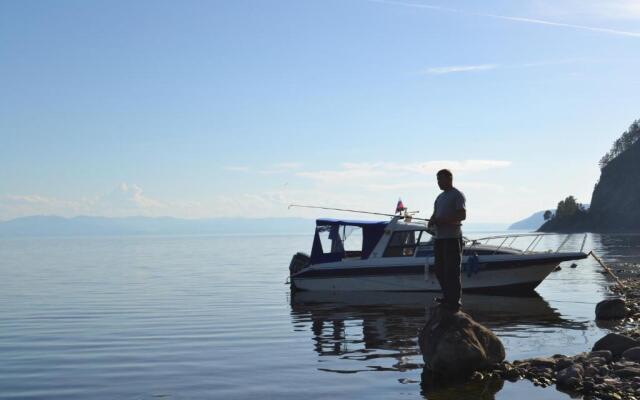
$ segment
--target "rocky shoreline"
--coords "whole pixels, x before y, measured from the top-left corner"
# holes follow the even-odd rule
[[[535,386],[546,387],[555,384],[557,389],[573,396],[581,396],[585,399],[620,400],[625,399],[629,400],[640,399],[640,310],[640,265],[628,264],[617,264],[612,269],[624,286],[613,285],[610,290],[622,300],[623,317],[599,322],[612,332],[597,341],[591,351],[571,356],[558,354],[551,356],[510,362],[504,361],[489,371],[474,373],[470,379],[475,381],[508,380],[512,382],[522,379],[530,380]]]

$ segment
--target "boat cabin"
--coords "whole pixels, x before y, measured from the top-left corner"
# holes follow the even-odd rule
[[[401,218],[394,218],[391,222],[379,221],[367,221],[332,219],[316,219],[316,229],[310,257],[311,264],[317,264],[341,261],[347,259],[365,259],[377,257],[402,257],[423,256],[427,255],[425,245],[431,245],[432,236],[427,232],[424,224],[406,222]]]

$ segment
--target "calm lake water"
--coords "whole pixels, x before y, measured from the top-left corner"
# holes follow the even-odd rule
[[[490,398],[569,399],[554,388],[540,389],[525,381],[494,388],[470,387],[440,391],[421,385],[422,360],[416,341],[433,294],[374,294],[334,295],[306,293],[291,294],[285,282],[292,253],[310,248],[311,235],[253,236],[129,237],[1,239],[0,247],[0,399],[183,399],[316,398],[419,399]],[[557,353],[572,354],[589,350],[594,342],[608,331],[593,322],[595,304],[608,295],[608,282],[592,260],[586,259],[573,269],[566,264],[542,283],[534,297],[518,298],[464,295],[465,311],[500,335],[509,360]],[[640,261],[640,235],[588,235],[585,250],[593,249],[607,261]],[[540,248],[559,246],[558,238],[547,238]],[[582,237],[575,237],[565,248],[580,248]]]

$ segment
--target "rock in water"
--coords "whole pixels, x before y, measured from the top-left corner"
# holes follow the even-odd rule
[[[619,298],[615,299],[604,300],[598,303],[596,307],[596,319],[602,320],[619,319],[623,318],[627,315],[626,308],[626,304],[624,300]]]
[[[426,368],[440,375],[452,378],[464,376],[476,371],[488,369],[504,360],[505,356],[505,350],[500,340],[492,331],[476,322],[466,313],[459,311],[454,313],[440,307],[434,307],[431,315],[420,334],[419,342]]]
[[[557,372],[557,386],[560,388],[574,388],[578,386],[582,383],[582,379],[584,374],[584,370],[582,366],[578,364],[572,364],[566,368]]]
[[[613,357],[619,357],[627,350],[631,348],[640,346],[640,342],[626,336],[614,333],[609,333],[595,343],[592,350],[594,351],[603,350],[608,350],[612,352]]]

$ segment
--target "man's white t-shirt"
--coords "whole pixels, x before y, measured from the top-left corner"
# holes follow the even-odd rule
[[[434,216],[437,218],[444,218],[451,219],[456,217],[456,210],[466,210],[465,204],[466,200],[464,194],[454,187],[442,192],[436,199],[434,203]],[[443,224],[435,225],[435,239],[458,238],[462,237],[461,225]]]

